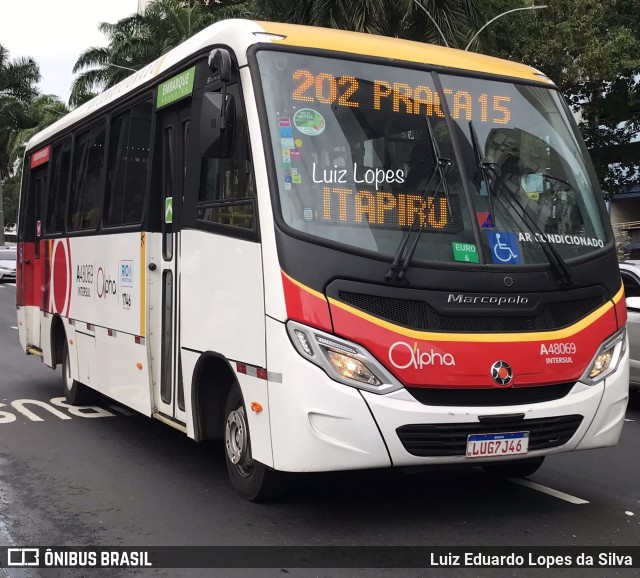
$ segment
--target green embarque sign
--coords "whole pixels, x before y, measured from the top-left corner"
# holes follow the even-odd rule
[[[178,100],[191,95],[193,90],[195,71],[195,66],[184,71],[159,85],[157,95],[157,108],[163,107]]]

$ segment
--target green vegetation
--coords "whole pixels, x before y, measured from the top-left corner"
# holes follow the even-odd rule
[[[27,109],[29,105],[37,95],[36,84],[40,78],[38,66],[31,58],[20,58],[11,60],[8,50],[0,43],[0,244],[4,243],[4,224],[13,225],[16,219],[17,193],[14,187],[7,187],[8,198],[6,202],[6,215],[3,209],[3,181],[14,175],[15,148],[17,144],[18,133],[29,127],[29,119]]]

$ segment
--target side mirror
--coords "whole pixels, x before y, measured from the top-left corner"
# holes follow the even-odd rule
[[[216,77],[216,79],[226,83],[231,80],[232,66],[232,60],[229,51],[223,48],[216,48],[211,51],[208,60],[208,64],[209,68]]]
[[[233,96],[229,94],[217,92],[204,93],[200,118],[200,156],[211,158],[227,158],[231,156],[233,148],[235,117],[235,106]]]

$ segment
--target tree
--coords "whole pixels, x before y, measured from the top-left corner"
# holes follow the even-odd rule
[[[37,95],[36,83],[40,81],[40,75],[38,66],[32,58],[27,57],[23,57],[9,61],[9,51],[0,43],[0,98],[9,97],[13,97],[23,101],[29,101]]]
[[[264,18],[278,21],[349,30],[422,41],[442,45],[443,41],[429,15],[435,20],[450,46],[464,47],[475,30],[473,25],[478,14],[478,0],[354,0],[350,2],[335,0],[301,0],[297,2],[286,0],[263,0],[259,3]]]
[[[26,118],[24,106],[36,97],[37,93],[36,85],[40,78],[39,68],[33,59],[24,57],[9,61],[9,52],[0,43],[0,180],[7,178],[10,173],[10,147],[12,135],[26,126]]]
[[[640,183],[640,168],[632,142],[640,128],[640,6],[636,0],[554,0],[547,9],[510,15],[497,21],[478,38],[479,50],[494,55],[518,60],[538,68],[551,78],[561,90],[579,120],[579,126],[589,148],[601,183],[606,195],[611,196],[622,187]],[[485,4],[484,15],[486,19],[514,7],[509,0],[490,0]]]
[[[76,106],[93,97],[96,93],[114,85],[204,28],[217,21],[227,18],[249,15],[246,3],[238,0],[222,0],[206,2],[195,0],[156,0],[151,2],[142,14],[134,14],[115,23],[101,23],[98,28],[108,38],[108,47],[91,47],[82,53],[74,66],[73,73],[80,73],[73,83],[69,104]]]
[[[3,181],[12,174],[11,149],[16,132],[28,126],[24,109],[25,105],[37,95],[36,83],[40,80],[39,68],[33,59],[26,57],[10,60],[8,50],[0,43],[0,245],[4,244],[4,234]]]
[[[54,95],[40,95],[28,105],[14,98],[0,100],[0,126],[4,126],[6,130],[0,131],[0,154],[9,168],[6,174],[3,192],[5,224],[10,225],[16,224],[20,181],[22,170],[22,164],[26,144],[30,138],[69,112],[65,104]]]

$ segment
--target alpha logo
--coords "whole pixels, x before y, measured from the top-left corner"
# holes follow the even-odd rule
[[[454,302],[462,304],[487,304],[500,306],[505,305],[523,305],[529,303],[529,298],[520,295],[504,296],[493,296],[489,295],[475,296],[461,294],[449,294],[447,301],[449,303]]]
[[[512,381],[513,375],[512,369],[509,364],[503,361],[497,361],[492,365],[491,370],[491,377],[497,384],[502,386],[507,385]]]
[[[116,281],[112,279],[110,275],[106,273],[102,267],[99,267],[97,271],[96,278],[96,290],[98,298],[106,298],[110,295],[116,295],[117,291],[117,286]]]
[[[413,346],[405,342],[396,342],[389,347],[388,357],[391,364],[398,369],[405,369],[412,367],[415,369],[423,369],[424,366],[436,365],[443,366],[455,366],[455,360],[452,354],[448,353],[442,353],[432,350],[423,352],[418,347],[417,341]]]

